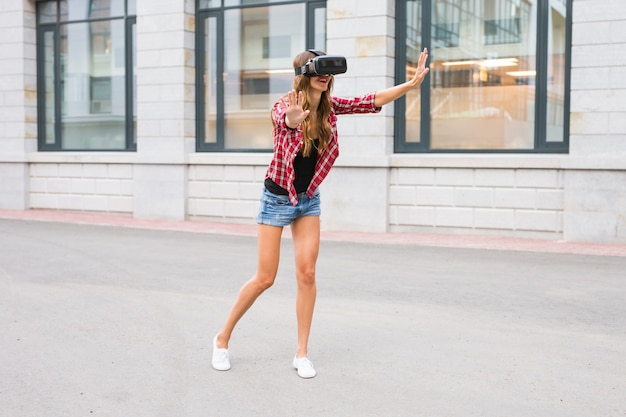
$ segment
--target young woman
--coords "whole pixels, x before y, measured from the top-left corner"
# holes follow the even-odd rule
[[[234,327],[261,294],[273,284],[278,270],[281,237],[284,226],[290,226],[294,245],[297,287],[296,307],[297,325],[297,347],[292,363],[301,378],[312,378],[317,374],[308,356],[308,343],[316,296],[316,280],[315,271],[320,241],[320,197],[318,188],[328,173],[338,155],[337,126],[337,114],[378,113],[382,106],[395,100],[420,85],[429,70],[426,66],[428,54],[425,48],[421,53],[415,75],[409,81],[384,90],[349,99],[340,98],[331,96],[334,78],[328,75],[296,75],[293,90],[274,104],[272,112],[274,147],[273,157],[267,172],[258,217],[258,261],[256,274],[243,285],[223,327],[213,339],[212,366],[217,370],[227,370],[231,368],[228,347]],[[307,51],[296,56],[293,63],[294,68],[300,68],[310,59],[322,53]]]

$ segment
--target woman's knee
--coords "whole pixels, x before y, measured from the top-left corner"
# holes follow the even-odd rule
[[[305,268],[298,270],[297,277],[298,285],[306,287],[310,287],[314,286],[316,281],[315,274],[315,267],[311,268]]]
[[[269,274],[257,273],[255,276],[254,280],[255,284],[257,287],[261,292],[266,290],[270,288],[274,283],[276,275],[274,274]]]

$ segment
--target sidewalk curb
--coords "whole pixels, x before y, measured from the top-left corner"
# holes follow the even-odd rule
[[[537,252],[626,257],[626,244],[617,244],[586,242],[555,241],[538,239],[469,235],[406,233],[390,233],[321,231],[321,240],[360,243],[407,245],[475,249]],[[145,229],[247,236],[256,236],[257,224],[228,223],[191,220],[136,219],[127,215],[115,214],[45,210],[0,210],[0,219],[54,222]]]

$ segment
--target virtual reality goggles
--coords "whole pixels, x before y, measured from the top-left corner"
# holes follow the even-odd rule
[[[308,76],[323,75],[332,75],[345,73],[347,70],[347,65],[346,58],[342,56],[324,55],[320,51],[314,50],[307,50],[316,55],[316,57],[308,60],[303,66],[295,69],[295,75],[300,75],[300,74]]]

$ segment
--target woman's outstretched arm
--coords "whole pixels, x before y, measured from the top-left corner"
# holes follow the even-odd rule
[[[416,71],[412,79],[404,83],[376,92],[374,103],[375,107],[381,107],[401,97],[414,88],[420,86],[423,80],[430,70],[426,66],[426,62],[428,58],[428,52],[426,48],[424,48],[420,55]]]

